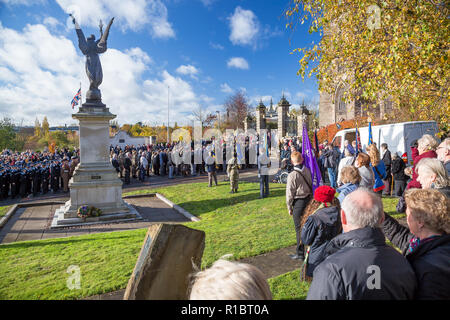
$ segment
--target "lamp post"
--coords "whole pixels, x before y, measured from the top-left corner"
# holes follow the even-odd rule
[[[168,113],[167,117],[168,115],[167,130],[167,143],[168,145],[170,141],[169,132],[169,98],[170,90],[170,86],[168,86]]]
[[[216,111],[216,112],[218,116],[218,129],[220,129],[220,111]]]

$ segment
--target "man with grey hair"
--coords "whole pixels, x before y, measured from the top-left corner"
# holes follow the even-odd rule
[[[385,242],[385,237],[380,227],[384,217],[382,202],[380,198],[370,190],[360,188],[347,196],[341,205],[341,221],[344,232],[332,239],[325,249],[326,259],[314,270],[313,279],[307,296],[307,300],[361,300],[412,299],[417,287],[416,278],[412,268],[403,256]]]

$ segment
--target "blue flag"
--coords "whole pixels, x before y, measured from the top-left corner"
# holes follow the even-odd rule
[[[312,179],[312,187],[313,195],[316,188],[320,186],[321,176],[319,168],[316,159],[315,154],[312,149],[310,141],[308,135],[306,126],[304,126],[302,136],[302,154],[304,161],[304,165],[310,170]]]
[[[369,123],[369,138],[368,145],[374,144],[373,143],[372,133],[371,122],[369,122]]]

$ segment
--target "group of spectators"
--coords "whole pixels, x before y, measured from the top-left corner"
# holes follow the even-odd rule
[[[410,179],[401,196],[404,200],[407,225],[403,225],[384,211],[379,189],[386,177],[382,170],[384,163],[375,145],[367,147],[367,153],[359,152],[357,157],[339,168],[337,180],[342,184],[337,190],[331,186],[321,184],[313,193],[311,173],[304,165],[301,153],[294,149],[289,153],[294,169],[289,175],[286,190],[286,200],[289,213],[293,217],[297,235],[297,254],[291,257],[303,261],[301,278],[311,282],[307,298],[312,300],[319,299],[341,300],[348,299],[431,299],[450,300],[450,182],[449,178],[450,138],[445,139],[440,145],[432,136],[425,135],[411,147],[414,166],[402,169]],[[190,299],[272,299],[270,289],[263,275],[257,268],[245,264],[220,260],[209,269],[194,275]],[[399,168],[393,158],[391,163],[394,180],[398,181]],[[382,156],[386,155],[388,147],[382,145]],[[397,249],[386,243],[387,238]]]
[[[79,162],[79,149],[70,150],[67,148],[60,149],[56,148],[54,152],[47,150],[41,152],[28,150],[23,152],[18,152],[7,149],[2,151],[0,155],[0,200],[14,199],[18,197],[22,198],[26,198],[31,196],[35,197],[50,192],[56,193],[69,191],[68,184],[70,178]]]
[[[201,147],[195,146],[193,141],[190,146],[190,157],[183,156],[187,146],[182,142],[163,143],[133,146],[126,145],[123,149],[118,146],[110,146],[110,157],[112,165],[116,170],[119,177],[124,179],[124,184],[130,184],[132,179],[138,179],[141,183],[151,176],[167,176],[169,180],[181,175],[182,177],[191,176],[196,176],[208,173],[212,178],[217,179],[215,175],[216,171],[226,172],[227,168],[227,162],[226,155],[227,149],[226,142],[222,140],[219,143],[222,148],[222,154],[219,155],[207,148],[212,145],[212,141],[201,140]],[[257,164],[249,164],[249,142],[247,138],[244,145],[243,152],[244,159],[238,164],[240,169],[255,167]],[[212,156],[214,161],[212,164],[204,162],[208,156]],[[196,163],[195,159],[201,159],[201,163]],[[217,158],[222,157],[221,161]]]

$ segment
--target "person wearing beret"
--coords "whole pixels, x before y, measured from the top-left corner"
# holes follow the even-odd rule
[[[342,232],[342,228],[340,220],[340,208],[338,199],[334,197],[336,192],[332,187],[324,185],[318,187],[314,193],[314,197],[308,205],[302,218],[301,225],[301,239],[303,244],[308,247],[305,259],[303,263],[303,270],[305,277],[312,277],[314,270],[319,263],[325,259],[324,249],[331,240],[333,238]]]

